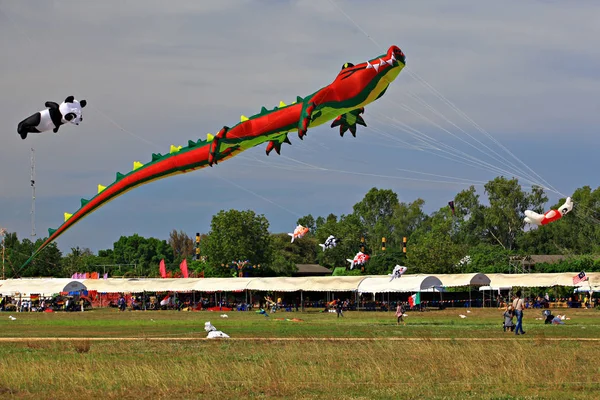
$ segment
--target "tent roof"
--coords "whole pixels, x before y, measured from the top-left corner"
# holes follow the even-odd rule
[[[308,277],[268,277],[266,278],[256,278],[251,280],[245,288],[249,290],[267,291],[288,292],[292,292],[302,290],[309,286],[307,284]]]
[[[440,279],[434,276],[424,275],[403,275],[402,277],[394,279],[390,281],[390,276],[386,275],[387,276],[376,276],[366,277],[358,286],[358,292],[365,293],[376,293],[399,292],[417,292],[437,286],[438,287],[442,286],[442,283]]]
[[[62,292],[70,292],[74,291],[87,290],[86,286],[81,282],[67,278],[49,278],[35,279],[21,278],[2,281],[0,284],[0,294],[13,296],[17,293],[24,295],[36,294],[45,295],[51,295]]]
[[[164,278],[152,279],[154,278],[126,279],[110,278],[108,279],[87,279],[83,281],[89,290],[95,290],[102,293],[110,293],[123,292],[140,293],[145,291],[152,292],[166,292],[170,291],[181,292],[202,291],[206,292],[219,291],[237,291],[245,289],[249,281],[255,278]]]
[[[68,278],[25,278],[0,281],[0,294],[9,295],[16,293],[52,294],[66,291],[93,290],[103,293],[113,293],[165,292],[169,291],[180,292],[198,291],[205,292],[225,291],[229,292],[246,290],[292,292],[297,291],[356,291],[370,293],[395,292],[417,292],[435,287],[439,290],[444,287],[473,286],[485,286],[494,288],[529,287],[575,286],[583,288],[600,285],[600,273],[587,273],[589,280],[573,286],[572,279],[578,272],[527,274],[442,274],[438,275],[406,274],[390,281],[390,275],[363,276],[311,276],[303,277],[229,278],[119,278],[75,280]]]
[[[441,280],[444,287],[478,286],[489,285],[491,281],[487,275],[480,273],[472,273],[468,274],[436,274],[435,276]]]
[[[356,291],[360,283],[368,277],[365,276],[328,276],[324,277],[306,277],[306,286],[301,290],[308,291],[338,291],[342,292],[351,291]]]
[[[245,290],[250,282],[257,278],[251,278],[237,277],[235,278],[200,278],[196,279],[193,290],[198,291],[210,292],[219,291],[241,291]]]
[[[564,273],[535,273],[513,274],[487,274],[491,281],[489,286],[496,287],[543,287],[564,286],[569,287],[580,286],[584,286],[588,285],[587,280],[576,285],[573,285],[573,277],[579,273],[577,272],[566,272]],[[588,273],[586,274],[592,283],[600,281],[600,273]]]

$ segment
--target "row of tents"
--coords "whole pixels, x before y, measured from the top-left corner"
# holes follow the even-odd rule
[[[28,278],[0,280],[0,295],[5,296],[49,295],[90,290],[102,293],[183,292],[233,292],[252,291],[275,292],[351,292],[372,294],[391,293],[442,292],[451,287],[478,287],[480,291],[494,291],[510,289],[514,287],[527,288],[549,288],[559,286],[592,291],[600,291],[600,273],[587,273],[587,280],[575,284],[573,279],[578,272],[562,273],[490,274],[477,273],[467,274],[443,274],[431,275],[421,274],[407,275],[394,279],[387,275],[353,276],[286,277],[226,278],[117,278],[95,279],[45,278]]]

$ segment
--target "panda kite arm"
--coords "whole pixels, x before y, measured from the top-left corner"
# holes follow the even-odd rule
[[[59,106],[56,102],[48,101],[45,103],[45,107],[50,108],[54,108],[58,109],[59,107]]]

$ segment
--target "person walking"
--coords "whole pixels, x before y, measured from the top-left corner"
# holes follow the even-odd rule
[[[403,318],[403,315],[405,311],[404,307],[401,302],[398,302],[397,305],[396,313],[397,321],[397,325],[401,324],[399,323],[402,322],[405,326],[406,324]]]
[[[523,334],[527,333],[523,330],[522,321],[524,309],[524,303],[521,297],[521,291],[517,289],[516,295],[513,301],[512,306],[515,315],[517,319],[515,330],[515,335]]]

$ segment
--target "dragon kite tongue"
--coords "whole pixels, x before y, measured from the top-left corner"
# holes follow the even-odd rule
[[[151,160],[146,163],[134,161],[132,170],[125,174],[117,172],[115,181],[108,185],[98,185],[97,193],[90,199],[81,199],[80,208],[72,213],[64,213],[64,222],[56,229],[49,229],[49,237],[20,268],[25,267],[40,251],[83,218],[126,192],[147,183],[168,177],[215,165],[255,146],[267,143],[266,152],[268,156],[273,149],[279,154],[283,143],[291,144],[287,133],[295,131],[302,140],[309,129],[333,120],[332,127],[339,126],[341,136],[348,129],[355,137],[357,125],[367,126],[362,116],[365,106],[379,99],[405,66],[405,55],[397,46],[391,46],[386,53],[356,66],[349,62],[345,63],[332,83],[305,97],[297,96],[295,101],[288,105],[282,101],[272,109],[262,108],[259,113],[248,117],[241,115],[240,122],[231,127],[223,126],[216,135],[208,134],[206,140],[188,141],[187,146],[172,146],[168,154],[152,154]]]

